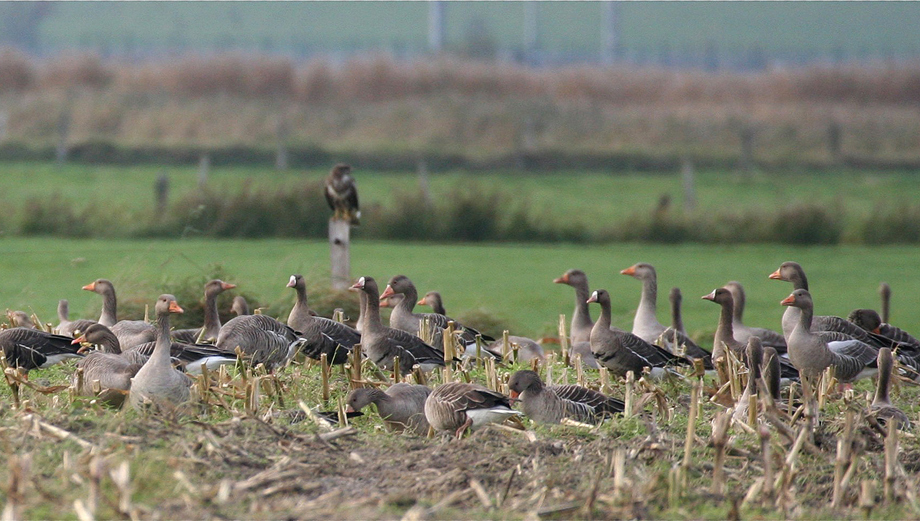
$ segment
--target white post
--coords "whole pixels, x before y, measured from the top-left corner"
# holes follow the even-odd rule
[[[329,219],[329,236],[331,255],[331,265],[332,285],[333,289],[340,290],[346,290],[350,285],[350,224],[348,220]]]

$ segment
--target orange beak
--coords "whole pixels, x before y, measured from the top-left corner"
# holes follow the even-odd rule
[[[234,284],[224,282],[223,284],[222,282],[222,289],[227,290],[236,288],[237,286]]]
[[[634,276],[636,272],[636,269],[635,265],[621,271],[620,273],[624,275]]]
[[[346,414],[347,413],[351,413],[356,412],[354,408],[350,405],[347,405],[345,409]]]
[[[515,400],[517,399],[520,394],[516,391],[512,390],[510,392],[510,397]]]
[[[795,303],[795,299],[794,295],[790,295],[781,301],[780,304],[786,306],[790,306],[794,304]]]
[[[559,283],[568,284],[569,282],[569,276],[567,272],[560,277],[554,279],[553,282],[558,284]]]
[[[178,304],[175,300],[173,300],[169,302],[169,304],[168,311],[172,313],[184,313],[184,311]]]
[[[781,278],[780,269],[777,269],[777,270],[770,274],[768,278],[770,279],[777,280],[781,280]]]
[[[880,332],[880,328],[876,328],[871,331],[876,334],[881,334]]]
[[[388,297],[394,294],[395,294],[395,292],[390,285],[387,285],[386,289],[385,290],[380,296],[380,300],[383,300]]]
[[[380,303],[379,307],[382,308],[388,308],[390,307],[389,300],[387,299],[382,298],[380,301]]]
[[[90,291],[94,291],[95,289],[95,281],[83,286],[82,289],[85,290]]]
[[[417,305],[427,305],[426,297],[422,297],[416,304]]]
[[[71,343],[73,345],[79,344],[85,341],[85,336],[81,336],[79,337],[74,339]]]

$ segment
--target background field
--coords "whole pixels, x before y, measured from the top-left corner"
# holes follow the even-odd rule
[[[819,314],[844,315],[858,307],[878,308],[877,286],[884,280],[893,287],[892,322],[910,331],[920,329],[920,301],[912,297],[920,292],[920,256],[916,247],[823,247],[801,248],[773,246],[663,246],[626,244],[602,246],[546,246],[413,244],[354,241],[352,253],[352,276],[370,275],[383,282],[400,272],[412,278],[421,293],[435,289],[442,293],[449,313],[458,317],[469,316],[475,309],[495,317],[490,326],[500,325],[525,336],[555,335],[559,313],[572,314],[574,295],[570,288],[550,282],[571,267],[585,270],[593,288],[607,288],[614,297],[614,323],[629,329],[640,292],[640,283],[617,272],[637,262],[650,262],[658,268],[660,292],[659,319],[668,322],[667,291],[677,285],[684,293],[684,316],[688,329],[706,344],[716,326],[719,308],[698,298],[730,280],[739,280],[748,289],[746,324],[778,329],[783,308],[777,303],[792,291],[789,285],[766,279],[784,260],[796,260],[806,267]],[[319,295],[328,292],[328,245],[322,241],[263,240],[259,241],[111,241],[4,238],[0,258],[2,307],[35,311],[43,321],[52,321],[58,298],[69,298],[73,315],[95,318],[102,306],[97,295],[79,289],[99,277],[114,281],[120,300],[136,312],[169,287],[191,277],[208,277],[217,263],[222,267],[226,280],[238,284],[239,290],[268,306],[264,313],[285,318],[293,303],[293,292],[284,286],[292,273],[305,273],[315,288],[314,300],[328,302]],[[344,307],[357,297],[347,293],[337,305]]]

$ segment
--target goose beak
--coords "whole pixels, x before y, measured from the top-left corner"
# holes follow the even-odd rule
[[[81,336],[76,338],[70,343],[73,345],[79,344],[85,341],[85,337],[83,336]]]
[[[385,290],[380,296],[380,300],[383,300],[388,297],[394,294],[395,294],[395,292],[390,285],[387,285],[386,289]]]
[[[774,280],[782,280],[781,274],[780,273],[780,269],[777,269],[777,270],[770,274],[768,278]]]
[[[587,303],[592,303],[597,302],[597,292],[595,291],[589,298],[586,302]]]
[[[354,408],[350,405],[347,405],[345,409],[345,412],[348,413],[352,413],[356,412]]]
[[[621,271],[620,273],[624,275],[634,276],[636,272],[636,269],[635,265]]]
[[[714,289],[710,294],[702,296],[701,299],[707,300],[714,301],[716,292]]]
[[[356,283],[349,288],[351,290],[361,290],[363,289],[365,285],[365,281],[364,277],[359,278]]]
[[[175,300],[171,300],[169,303],[168,311],[171,313],[184,313],[184,311],[178,304]]]
[[[876,328],[871,331],[876,334],[881,334],[880,329],[879,327]]]
[[[569,282],[569,277],[567,272],[566,274],[564,274],[560,277],[554,279],[553,282],[559,284],[568,284]]]
[[[389,303],[389,299],[383,298],[381,298],[379,307],[382,308],[388,308],[390,307]]]
[[[512,400],[518,400],[518,398],[520,394],[519,392],[512,390],[510,392],[510,396]]]
[[[794,295],[790,295],[781,301],[780,304],[786,306],[790,306],[794,304],[795,303],[795,299]]]
[[[296,279],[295,276],[291,276],[288,283],[287,283],[286,287],[294,287],[296,283]]]
[[[221,284],[223,290],[227,290],[236,288],[237,286],[234,284],[223,282]]]
[[[83,286],[82,289],[84,290],[91,291],[95,291],[95,282],[92,282],[88,284]]]
[[[426,299],[426,297],[422,297],[416,304],[417,305],[428,305]]]

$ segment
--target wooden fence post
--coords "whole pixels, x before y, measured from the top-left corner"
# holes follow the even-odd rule
[[[346,290],[350,285],[350,224],[348,220],[344,219],[339,220],[334,218],[329,220],[329,236],[331,256],[331,265],[332,287],[337,290]]]

